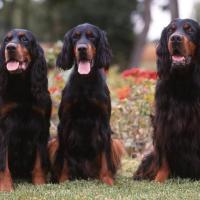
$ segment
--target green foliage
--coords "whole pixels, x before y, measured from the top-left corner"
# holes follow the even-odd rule
[[[61,48],[63,44],[62,42],[58,42],[54,44],[49,46],[47,45],[42,45],[42,46],[45,50],[45,56],[47,64],[49,69],[54,69],[55,67],[57,57],[61,50]]]

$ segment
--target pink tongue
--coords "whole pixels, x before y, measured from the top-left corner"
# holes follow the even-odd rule
[[[19,62],[13,61],[9,62],[8,62],[6,66],[8,71],[13,71],[17,70],[19,66]]]
[[[78,68],[78,72],[81,74],[89,74],[91,67],[90,62],[88,61],[81,61],[80,63],[79,61]]]
[[[172,56],[172,59],[175,61],[180,62],[185,60],[184,56]]]

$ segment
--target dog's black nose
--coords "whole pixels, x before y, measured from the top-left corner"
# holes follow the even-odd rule
[[[182,42],[183,38],[183,36],[179,35],[172,35],[170,39],[172,43],[173,42],[177,43],[180,42],[178,43]]]
[[[87,49],[87,45],[85,44],[81,44],[77,45],[77,50],[80,52],[85,51]]]
[[[6,48],[8,51],[12,51],[12,52],[16,50],[17,46],[15,43],[9,43],[6,47]]]

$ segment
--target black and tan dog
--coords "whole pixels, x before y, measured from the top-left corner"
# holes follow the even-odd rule
[[[7,33],[0,49],[0,191],[11,191],[13,188],[12,178],[23,178],[32,179],[33,184],[43,184],[46,180],[46,174],[49,164],[48,159],[47,144],[49,136],[50,117],[51,107],[51,99],[48,91],[47,72],[47,67],[43,51],[30,31],[19,29],[14,29]]]
[[[120,140],[111,139],[111,129],[110,125],[111,105],[110,95],[102,69],[110,66],[111,56],[111,51],[105,33],[96,26],[89,24],[81,24],[66,33],[62,50],[57,60],[57,65],[63,69],[68,69],[73,68],[70,78],[62,93],[62,98],[59,110],[59,116],[60,122],[58,128],[58,141],[55,139],[50,142],[50,151],[51,159],[54,160],[53,167],[53,180],[57,182],[61,182],[66,180],[96,178],[101,180],[105,183],[112,185],[115,174],[120,164],[120,159],[124,150]]]
[[[163,182],[170,177],[176,177],[196,179],[200,179],[200,106],[200,26],[196,21],[189,19],[175,19],[163,30],[159,44],[157,48],[157,58],[158,78],[155,97],[156,104],[155,115],[153,121],[154,130],[153,139],[154,148],[153,152],[144,159],[135,174],[134,179],[139,180],[144,179],[155,180],[159,182]]]

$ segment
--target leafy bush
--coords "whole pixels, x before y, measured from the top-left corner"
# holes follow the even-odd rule
[[[143,151],[145,147],[149,145],[151,141],[152,128],[150,120],[150,116],[153,112],[154,102],[154,96],[156,73],[154,72],[144,70],[138,69],[127,70],[121,74],[117,74],[116,70],[112,70],[108,78],[108,80],[112,96],[112,116],[111,121],[112,127],[117,136],[124,139],[125,145],[129,153],[133,155],[139,153]]]
[[[59,41],[53,44],[46,44],[48,43],[42,44],[42,46],[45,50],[45,56],[48,68],[51,69],[55,68],[55,66],[56,60],[58,55],[61,50],[61,48],[63,44],[61,41]]]

